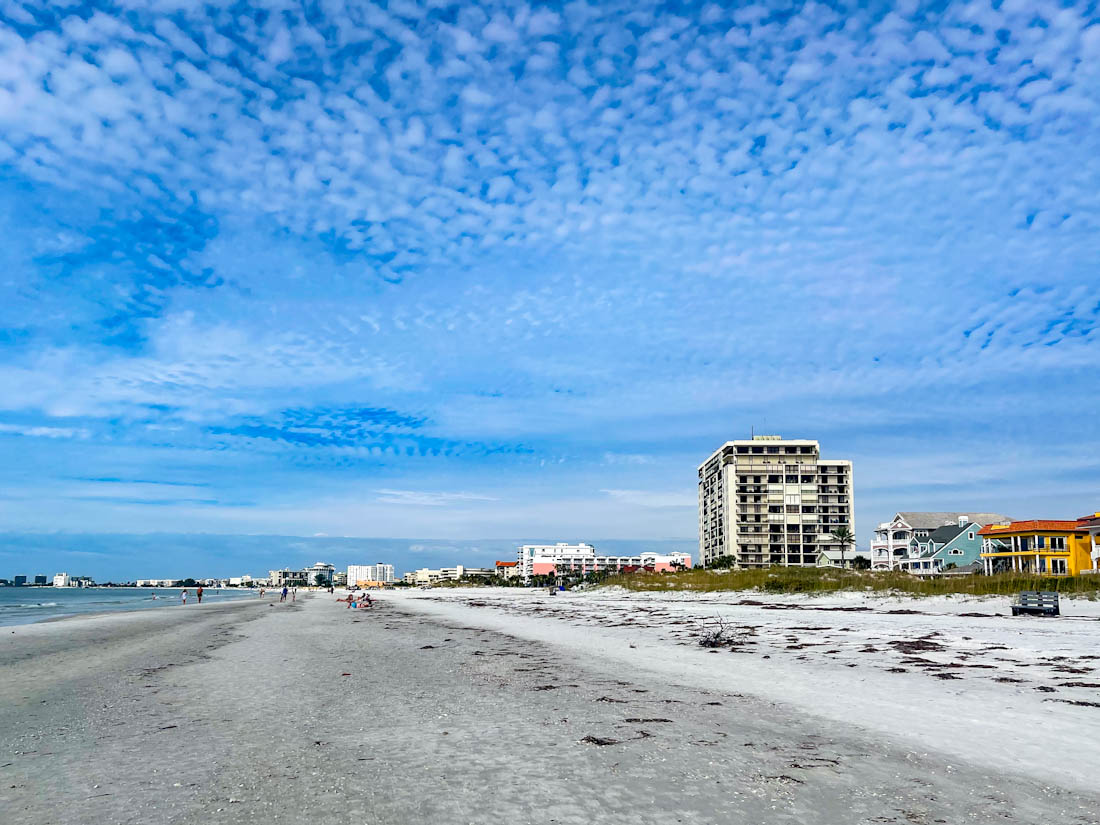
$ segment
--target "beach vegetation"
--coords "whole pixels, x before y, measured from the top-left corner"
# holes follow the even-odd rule
[[[992,575],[966,575],[919,577],[900,571],[877,571],[831,568],[779,567],[744,569],[716,569],[712,568],[694,568],[680,572],[611,574],[600,583],[635,591],[687,591],[702,592],[725,591],[754,591],[777,594],[782,593],[826,594],[846,591],[913,596],[960,595],[1013,595],[1026,590],[1044,590],[1093,599],[1100,599],[1100,576],[1041,576],[1010,572]]]
[[[718,616],[711,623],[701,625],[698,634],[698,645],[707,648],[718,648],[727,646],[733,641],[729,626],[725,620]]]

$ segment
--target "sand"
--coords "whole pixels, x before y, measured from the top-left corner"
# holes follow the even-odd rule
[[[598,600],[519,594],[449,593],[441,600],[433,592],[383,595],[372,611],[351,612],[325,593],[290,604],[212,604],[19,627],[0,638],[0,809],[4,823],[500,823],[772,823],[1095,822],[1100,798],[1088,788],[958,759],[908,738],[826,718],[737,684],[715,662],[750,654],[715,653],[646,635],[667,631],[582,624],[607,609]],[[824,704],[835,690],[824,671],[816,686]],[[791,679],[803,676],[790,650]],[[529,613],[534,606],[563,614]],[[1061,758],[1055,741],[1049,758]]]

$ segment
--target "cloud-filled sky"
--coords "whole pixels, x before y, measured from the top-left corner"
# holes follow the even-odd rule
[[[763,431],[820,439],[825,456],[854,460],[859,541],[897,509],[993,510],[1021,517],[1072,517],[1100,509],[1100,418],[1092,412],[1100,371],[1100,15],[1093,4],[1022,2],[742,5],[675,3],[272,2],[207,5],[179,0],[82,3],[0,0],[0,446],[0,521],[7,532],[191,532],[345,536],[633,538],[694,537],[696,465],[725,440]]]

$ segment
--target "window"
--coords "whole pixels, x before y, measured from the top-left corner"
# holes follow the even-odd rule
[[[1035,545],[1036,549],[1044,549],[1046,545],[1046,537],[1042,536],[1037,536],[1035,540]]]
[[[1050,549],[1055,550],[1066,550],[1066,541],[1065,537],[1050,537]],[[1063,568],[1064,566],[1064,560],[1063,562]]]
[[[975,535],[974,531],[970,531],[968,534],[968,540],[974,541],[973,540],[975,539]]]
[[[1051,573],[1059,575],[1065,575],[1067,571],[1066,559],[1053,558],[1050,560],[1051,566]]]
[[[949,551],[949,555],[963,555],[963,550],[958,548],[953,548]]]

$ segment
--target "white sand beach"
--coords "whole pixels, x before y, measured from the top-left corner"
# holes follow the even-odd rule
[[[818,600],[714,594],[696,598],[610,593],[547,595],[544,591],[434,590],[384,593],[370,611],[350,611],[325,593],[284,604],[257,601],[84,618],[6,629],[0,642],[0,809],[5,823],[498,823],[884,823],[1094,823],[1100,800],[1090,779],[1100,719],[1093,682],[1100,625],[1092,604],[1071,605],[1060,620],[1000,619],[995,601],[955,606],[926,601]],[[730,620],[738,643],[713,653],[695,644],[696,623],[718,615]]]

